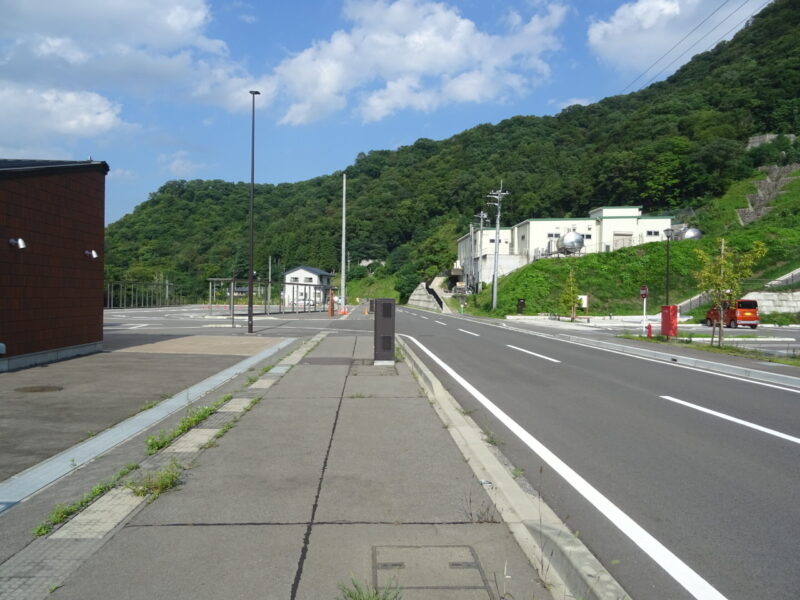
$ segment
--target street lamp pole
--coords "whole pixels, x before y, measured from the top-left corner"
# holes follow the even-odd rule
[[[675,232],[674,228],[668,228],[663,231],[667,238],[666,253],[666,261],[665,284],[665,305],[669,307],[670,278],[670,244]]]
[[[253,333],[253,283],[254,261],[254,157],[255,135],[255,96],[261,93],[256,90],[249,91],[252,98],[251,125],[251,178],[249,208],[249,257],[248,280],[248,333]]]

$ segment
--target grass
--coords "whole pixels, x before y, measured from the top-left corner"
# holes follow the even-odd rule
[[[158,471],[152,472],[145,472],[138,479],[127,482],[126,487],[132,491],[135,495],[143,497],[148,496],[151,503],[154,500],[162,493],[176,486],[180,479],[180,474],[183,468],[174,457],[165,467]]]
[[[188,410],[186,415],[175,428],[170,431],[160,430],[158,435],[149,435],[145,442],[148,455],[153,455],[161,449],[167,446],[175,439],[190,429],[196,426],[218,410],[221,406],[232,398],[232,394],[226,394],[223,398],[212,404],[207,406]]]
[[[134,463],[130,463],[108,480],[100,483],[96,485],[79,500],[71,505],[66,505],[57,504],[46,519],[34,528],[33,533],[36,536],[43,536],[48,534],[58,525],[64,522],[73,515],[80,511],[91,503],[100,496],[117,486],[120,480],[134,470],[139,469],[139,465]]]
[[[402,594],[398,584],[394,580],[388,587],[381,589],[373,588],[368,584],[361,585],[355,577],[351,577],[351,586],[349,586],[340,583],[338,587],[341,593],[340,600],[402,600]]]
[[[217,445],[216,441],[223,436],[238,423],[242,416],[248,412],[262,400],[262,397],[256,397],[244,408],[242,413],[223,425],[220,429],[214,436],[212,440],[210,440],[201,447],[205,448],[210,448]]]

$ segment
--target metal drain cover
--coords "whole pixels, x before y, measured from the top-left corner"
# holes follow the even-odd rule
[[[373,573],[375,586],[381,588],[397,584],[402,588],[404,597],[422,598],[433,597],[439,598],[450,597],[468,600],[492,600],[493,597],[481,565],[472,546],[373,546]]]

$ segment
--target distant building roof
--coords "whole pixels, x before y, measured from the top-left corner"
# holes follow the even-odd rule
[[[304,270],[313,274],[321,276],[331,276],[332,274],[326,271],[312,267],[306,266],[299,266],[286,271],[284,275],[294,272],[298,270]]]
[[[104,161],[97,161],[91,160],[81,161],[57,160],[12,159],[0,159],[0,177],[11,177],[31,175],[39,173],[52,173],[73,171],[98,170],[105,174],[109,172],[109,165]]]

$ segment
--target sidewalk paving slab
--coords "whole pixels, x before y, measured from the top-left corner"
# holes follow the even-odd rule
[[[504,588],[516,598],[547,598],[547,593],[504,523],[492,518],[492,503],[404,364],[398,364],[391,375],[354,375],[350,372],[363,366],[365,345],[345,336],[326,338],[264,394],[264,398],[212,448],[203,452],[184,474],[184,484],[145,507],[51,596],[55,598],[221,598],[332,599],[340,596],[337,587],[354,577],[363,584],[385,584],[396,576],[406,600],[499,599]],[[356,364],[320,365],[313,359],[348,359]]]

